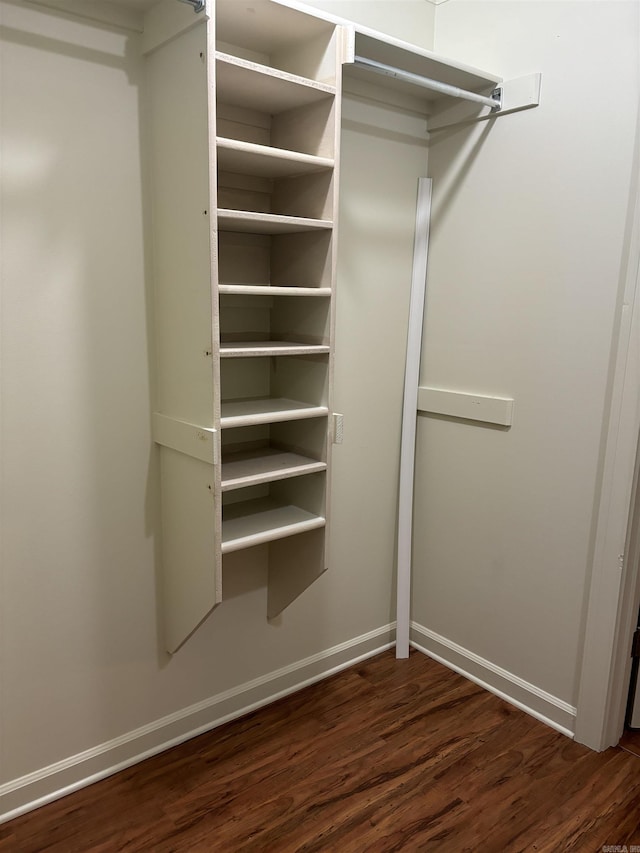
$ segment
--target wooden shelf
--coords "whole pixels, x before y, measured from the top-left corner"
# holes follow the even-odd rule
[[[319,345],[280,341],[254,341],[250,342],[221,342],[220,347],[220,358],[238,358],[274,356],[309,355],[326,354],[330,352],[330,347],[326,345]]]
[[[222,492],[228,491],[248,486],[258,485],[279,480],[291,478],[326,470],[326,463],[296,453],[281,451],[273,448],[265,447],[257,450],[233,453],[223,458],[222,467]]]
[[[336,92],[335,87],[221,52],[216,51],[216,69],[218,100],[248,109],[267,111],[273,115],[333,96]]]
[[[218,167],[226,172],[237,173],[269,178],[292,177],[304,174],[333,169],[335,161],[331,158],[317,156],[259,144],[222,137],[216,137]]]
[[[222,534],[222,554],[228,553],[262,544],[325,526],[325,518],[292,505],[281,505],[269,499],[259,499],[230,505],[223,510]]]
[[[259,234],[278,234],[297,233],[306,231],[325,230],[331,230],[334,225],[331,221],[256,212],[225,209],[218,209],[218,229],[223,230]]]
[[[481,93],[488,93],[503,78],[441,56],[431,51],[356,25],[354,51],[356,55],[453,86]],[[418,95],[422,100],[439,100],[448,96],[417,87],[413,84],[396,79],[364,72],[365,78],[371,80],[374,75],[376,86]],[[348,66],[349,75],[360,70]]]
[[[306,297],[311,296],[330,297],[332,292],[331,288],[323,287],[308,287],[286,286],[230,284],[229,284],[220,284],[218,287],[219,294],[235,295],[274,296],[302,296]]]
[[[232,400],[221,404],[221,428],[239,427],[304,419],[329,415],[327,406],[316,405],[284,398],[250,398],[252,399]]]

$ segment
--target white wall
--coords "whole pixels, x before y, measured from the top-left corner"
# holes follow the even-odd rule
[[[335,15],[428,49],[433,49],[435,17],[435,5],[429,0],[302,0],[308,6],[312,6]]]
[[[490,682],[498,667],[572,707],[576,701],[592,543],[612,340],[617,316],[638,102],[638,4],[634,2],[487,2],[481,0],[452,0],[437,7],[435,51],[513,78],[540,70],[543,74],[542,105],[537,109],[432,134],[428,159],[434,182],[434,209],[421,384],[516,399],[514,426],[508,431],[428,416],[419,417],[413,618],[426,629],[426,644],[456,658],[454,643],[485,660],[476,670]]]
[[[164,653],[157,626],[157,459],[150,440],[150,321],[144,237],[148,221],[139,110],[142,67],[138,37],[11,2],[1,2],[2,67],[2,433],[0,609],[0,815],[154,748],[379,647],[391,638],[395,491],[408,287],[393,280],[409,281],[416,176],[425,171],[425,120],[350,95],[345,106],[342,220],[349,237],[341,253],[335,406],[345,413],[345,441],[334,453],[332,568],[275,621],[266,620],[266,578],[261,549],[225,563],[223,603],[173,658]],[[369,245],[372,231],[377,234],[377,251],[368,251],[363,269],[348,247]],[[387,212],[392,210],[397,227],[388,229]]]

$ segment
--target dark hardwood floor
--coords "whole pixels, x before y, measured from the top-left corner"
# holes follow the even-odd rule
[[[214,851],[275,851],[334,851],[348,853],[407,851],[457,851],[558,853],[600,851],[604,845],[640,845],[640,758],[618,748],[595,754],[417,652],[397,663],[391,651],[52,804],[0,827],[1,853],[148,851],[155,853]]]
[[[620,741],[620,746],[627,751],[640,757],[640,730],[634,730],[626,729]]]

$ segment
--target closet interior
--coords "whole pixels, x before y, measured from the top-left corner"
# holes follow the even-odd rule
[[[160,448],[165,634],[167,649],[174,652],[221,600],[225,555],[259,546],[268,548],[268,618],[276,616],[328,567],[332,452],[343,422],[333,407],[340,139],[343,84],[355,92],[373,92],[378,100],[409,103],[427,115],[446,114],[459,87],[475,95],[474,114],[487,114],[502,95],[499,79],[358,26],[274,0],[210,0],[206,3],[163,0],[146,13],[143,39],[147,76],[147,108],[153,202],[156,395],[153,418],[154,438]]]

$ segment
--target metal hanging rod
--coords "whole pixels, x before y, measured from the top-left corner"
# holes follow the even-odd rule
[[[179,2],[182,2],[192,6],[195,13],[199,13],[205,9],[205,0],[179,0]]]
[[[380,74],[409,82],[421,87],[447,95],[481,104],[490,107],[493,112],[501,110],[502,89],[498,86],[489,97],[481,95],[407,71],[356,55],[353,64]]]

